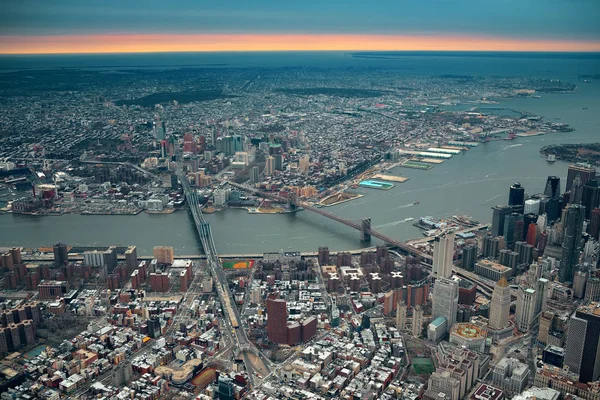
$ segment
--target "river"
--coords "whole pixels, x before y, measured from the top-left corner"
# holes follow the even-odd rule
[[[411,179],[387,191],[358,189],[365,197],[326,209],[331,212],[353,220],[370,217],[375,228],[388,235],[404,240],[420,237],[422,232],[405,219],[429,215],[440,218],[448,218],[457,214],[467,214],[483,222],[491,222],[491,207],[497,204],[506,204],[510,185],[519,180],[530,195],[543,191],[547,175],[555,175],[566,178],[568,164],[564,162],[548,163],[539,155],[539,149],[547,144],[593,142],[600,141],[600,80],[584,83],[571,73],[568,78],[580,85],[574,94],[544,94],[540,99],[528,98],[512,99],[500,105],[504,107],[524,110],[551,120],[568,123],[575,128],[575,132],[563,133],[482,144],[426,171],[400,168],[393,171]],[[198,254],[199,244],[188,212],[178,212],[170,215],[151,215],[142,213],[137,216],[92,216],[72,215],[41,217],[14,215],[0,215],[0,247],[16,245],[30,247],[50,245],[59,241],[75,245],[137,245],[139,254],[150,254],[154,245],[172,245],[176,250],[176,254]],[[319,246],[329,246],[331,250],[355,249],[380,243],[375,239],[370,243],[360,243],[358,232],[307,211],[283,215],[265,215],[249,214],[243,210],[229,210],[205,216],[211,226],[218,251],[223,254],[254,253],[283,250],[316,251]]]

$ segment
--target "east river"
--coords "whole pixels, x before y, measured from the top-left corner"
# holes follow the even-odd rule
[[[565,122],[575,128],[574,132],[555,134],[482,144],[426,171],[402,168],[392,171],[411,178],[388,191],[360,189],[365,197],[326,209],[343,217],[355,220],[370,216],[374,227],[388,235],[404,240],[421,237],[421,230],[415,228],[407,218],[417,219],[423,215],[449,219],[452,215],[467,214],[482,222],[491,222],[491,206],[507,203],[508,186],[519,180],[529,194],[542,192],[547,175],[556,175],[565,178],[568,164],[564,162],[548,163],[539,155],[539,149],[547,144],[596,142],[600,141],[600,80],[585,83],[572,77],[579,87],[573,94],[543,94],[541,99],[527,98],[509,100],[497,106],[523,110],[545,117],[547,121]],[[150,254],[154,245],[173,245],[177,254],[199,254],[199,243],[188,212],[177,212],[171,215],[101,216],[69,215],[39,217],[7,214],[0,216],[0,247],[16,245],[30,247],[50,245],[59,241],[75,245],[137,245],[139,254]],[[376,239],[370,244],[360,242],[358,232],[305,210],[293,215],[265,215],[249,214],[244,210],[228,210],[205,216],[211,225],[218,251],[223,254],[254,253],[284,250],[313,251],[324,244],[333,250],[354,249],[376,244]]]

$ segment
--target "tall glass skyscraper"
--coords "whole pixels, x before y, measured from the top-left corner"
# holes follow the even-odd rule
[[[509,195],[509,200],[508,205],[512,207],[514,212],[521,213],[521,215],[524,211],[525,194],[525,190],[519,182],[515,182],[510,188]]]
[[[562,256],[560,262],[559,278],[560,282],[572,282],[574,277],[575,267],[578,264],[582,241],[582,234],[584,218],[585,207],[578,204],[571,204],[567,209],[565,221],[563,222],[564,226],[564,236],[562,248]]]

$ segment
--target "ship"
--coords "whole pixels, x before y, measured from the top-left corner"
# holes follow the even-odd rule
[[[467,216],[463,215],[464,216],[459,215],[455,215],[451,218],[455,221],[463,225],[470,227],[476,226],[479,222]]]
[[[556,161],[556,156],[553,154],[548,154],[547,158],[546,159],[547,162],[552,163]]]

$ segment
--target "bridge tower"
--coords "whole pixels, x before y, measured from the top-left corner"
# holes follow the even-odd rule
[[[296,211],[298,207],[297,204],[297,197],[295,193],[290,192],[288,195],[288,202],[289,210],[292,211]]]
[[[371,240],[371,236],[370,232],[371,228],[371,219],[369,218],[363,218],[361,221],[361,228],[360,233],[361,237],[361,241],[367,242]]]

